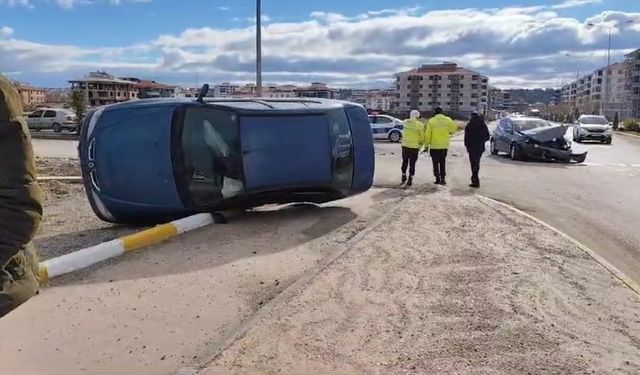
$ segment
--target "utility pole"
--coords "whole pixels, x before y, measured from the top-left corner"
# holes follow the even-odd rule
[[[262,53],[261,12],[261,0],[256,0],[256,96],[261,98],[262,94]]]

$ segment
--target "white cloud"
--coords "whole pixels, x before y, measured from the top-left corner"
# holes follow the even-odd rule
[[[23,6],[29,8],[33,8],[33,6],[30,2],[30,0],[0,0],[0,5],[7,5],[11,7],[16,6]]]
[[[14,32],[15,31],[11,28],[7,26],[2,26],[4,27],[0,27],[0,38],[5,38],[11,36]]]
[[[584,6],[588,5],[599,4],[603,2],[603,0],[566,0],[558,4],[552,6],[553,9],[564,9]]]
[[[284,82],[323,80],[330,84],[350,86],[385,86],[390,85],[393,73],[424,64],[451,61],[489,75],[494,83],[505,85],[544,86],[575,74],[577,64],[584,72],[606,62],[607,34],[601,30],[586,28],[586,22],[604,23],[613,27],[614,44],[613,59],[620,59],[625,52],[638,47],[640,29],[626,23],[630,19],[640,21],[640,13],[608,12],[593,15],[585,21],[557,14],[548,7],[513,7],[501,9],[466,9],[420,12],[416,9],[371,11],[358,16],[315,11],[305,20],[297,22],[269,22],[264,26],[263,43],[265,80]],[[178,34],[165,34],[141,44],[111,48],[83,48],[71,45],[47,45],[19,39],[13,31],[0,31],[0,71],[22,71],[25,77],[55,74],[65,80],[94,69],[111,69],[126,75],[138,75],[176,83],[189,82],[196,72],[211,82],[253,79],[255,52],[255,27],[251,24],[229,29],[207,28],[188,29]]]
[[[218,10],[225,11],[229,11],[230,9],[230,7],[226,6],[221,6],[217,7]]]

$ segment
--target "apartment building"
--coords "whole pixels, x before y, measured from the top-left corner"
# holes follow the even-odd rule
[[[213,91],[211,96],[216,97],[230,97],[234,96],[235,92],[241,87],[238,85],[232,84],[228,82],[225,82],[218,85],[215,85],[212,91]]]
[[[640,118],[640,49],[639,49],[625,56],[625,91],[626,95],[625,106],[627,110],[626,113],[626,117]]]
[[[37,88],[23,83],[17,82],[13,82],[16,89],[20,95],[22,102],[23,108],[32,108],[38,105],[46,102],[46,96],[47,90],[41,88]]]
[[[138,99],[138,90],[135,83],[124,79],[117,78],[103,71],[92,72],[83,78],[69,81],[72,91],[84,92],[87,104],[91,106],[98,106],[112,104],[131,100]]]
[[[315,82],[307,87],[298,87],[294,90],[296,94],[296,97],[317,98],[332,99],[336,99],[338,95],[338,90],[333,88],[328,87],[325,83]]]
[[[446,112],[461,116],[467,116],[474,111],[485,113],[488,108],[488,78],[477,72],[460,67],[453,63],[446,62],[441,64],[427,64],[412,70],[396,74],[396,98],[393,104],[397,112],[408,112],[414,108],[425,112],[432,111],[437,107],[441,107]]]
[[[266,90],[263,90],[263,97],[270,98],[296,98],[296,91],[295,91],[297,87],[293,85],[282,85],[278,86],[276,85],[266,87]]]
[[[512,96],[511,92],[507,90],[503,90],[496,88],[490,88],[489,95],[489,108],[493,110],[502,111],[511,111],[513,108]]]
[[[138,91],[138,99],[157,98],[170,98],[176,96],[176,87],[164,84],[151,80],[143,80],[138,78],[132,77],[128,77],[124,78],[121,78],[127,81],[133,82]]]
[[[600,68],[589,74],[582,76],[576,81],[563,85],[561,92],[561,102],[569,105],[580,113],[602,114],[612,119],[617,111],[621,119],[632,116],[631,109],[633,102],[633,88],[630,84],[633,80],[632,73],[633,63],[629,64],[629,60],[633,61],[633,53],[627,56],[627,61]],[[640,49],[636,52],[640,56]]]

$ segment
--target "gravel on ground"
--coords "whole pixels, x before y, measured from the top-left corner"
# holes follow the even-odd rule
[[[229,373],[349,373],[422,374],[640,374],[640,296],[625,286],[585,253],[557,234],[499,205],[485,202],[473,195],[459,195],[440,190],[405,200],[401,207],[331,265],[303,286],[285,291],[283,303],[267,306],[245,334],[216,356],[202,375]]]
[[[102,221],[94,214],[86,197],[84,188],[81,183],[72,183],[53,180],[39,182],[44,198],[43,219],[37,232],[34,242],[42,260],[48,259],[117,238],[141,229],[135,227],[116,225]],[[80,176],[80,169],[78,160],[61,158],[36,158],[37,171],[39,176]]]

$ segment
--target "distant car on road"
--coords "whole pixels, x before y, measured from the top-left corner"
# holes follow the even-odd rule
[[[373,138],[379,140],[387,139],[392,142],[400,142],[402,138],[403,125],[403,121],[394,117],[386,115],[369,115],[369,119],[371,123]]]
[[[605,116],[589,115],[582,115],[576,122],[573,131],[573,137],[574,141],[580,143],[589,140],[595,140],[607,144],[611,144],[613,131],[606,117]]]
[[[366,191],[371,187],[374,173],[374,150],[370,124],[365,109],[357,104],[320,99],[198,99],[149,99],[117,104],[90,110],[81,126],[79,152],[83,179],[88,199],[96,215],[105,221],[127,223],[161,222],[199,212],[209,212],[231,208],[249,208],[266,204],[304,202],[321,203],[339,199]]]
[[[585,161],[587,153],[573,153],[571,146],[571,142],[565,137],[569,126],[552,124],[543,119],[531,117],[516,117],[510,116],[500,120],[490,139],[490,153],[496,155],[500,152],[507,152],[512,160],[524,160],[528,159],[543,160],[550,160],[566,162],[574,161],[580,163]]]
[[[60,132],[63,130],[75,131],[78,125],[76,116],[71,110],[56,108],[42,108],[44,109],[39,109],[27,115],[27,120],[28,128],[36,131],[45,130],[52,130],[55,132]]]

